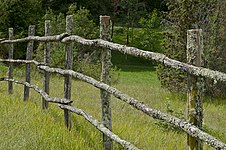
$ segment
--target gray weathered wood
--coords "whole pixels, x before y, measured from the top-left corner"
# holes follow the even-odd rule
[[[134,98],[125,94],[117,89],[106,84],[98,81],[93,78],[87,76],[77,72],[70,70],[65,70],[58,68],[51,68],[47,66],[39,65],[38,67],[39,69],[48,71],[52,73],[58,73],[62,75],[72,75],[72,77],[79,79],[96,87],[100,89],[104,90],[113,95],[117,98],[125,102],[138,110],[139,110],[153,118],[165,121],[166,122],[174,125],[180,128],[187,133],[193,136],[198,138],[206,143],[211,146],[217,149],[221,149],[226,150],[226,144],[221,141],[218,139],[201,130],[195,126],[190,123],[185,121],[178,118],[162,112],[156,109],[148,107],[148,106]]]
[[[45,65],[45,63],[40,63],[34,60],[21,60],[7,59],[0,59],[0,62],[4,62],[15,63],[20,63],[29,64],[33,64],[37,66],[40,65]]]
[[[13,79],[1,78],[0,81],[4,81],[13,82],[19,84],[21,84],[28,87],[33,89],[43,97],[46,101],[54,103],[64,104],[68,104],[72,103],[72,101],[68,99],[55,97],[51,97],[45,92],[38,87],[38,86],[31,84],[30,83],[16,80]]]
[[[102,107],[102,121],[103,125],[109,129],[111,132],[112,130],[112,126],[111,111],[110,102],[111,98],[110,97],[110,93],[107,92],[103,90],[100,90],[100,95]],[[101,50],[101,82],[102,82],[109,85],[111,84],[110,72],[111,66],[111,51],[108,49],[105,48]],[[111,40],[110,29],[111,27],[110,16],[100,16],[100,38],[104,40],[109,41]],[[107,136],[104,133],[103,136],[103,140],[104,150],[112,150],[113,148],[113,143],[111,139]]]
[[[92,78],[77,72],[70,70],[65,70],[58,68],[51,68],[48,66],[44,66],[44,65],[33,60],[23,61],[25,60],[18,60],[0,59],[0,62],[9,62],[18,63],[16,62],[25,63],[32,63],[36,65],[38,69],[47,71],[51,73],[56,73],[60,74],[64,76],[66,75],[70,75],[73,77],[81,80],[92,85],[97,88],[102,89],[110,93],[119,99],[130,105],[136,109],[139,110],[153,118],[165,121],[176,126],[180,128],[188,134],[198,138],[214,148],[219,149],[226,150],[226,144],[221,141],[220,140],[201,130],[195,126],[185,121],[178,118],[162,112],[153,108],[148,107],[148,106],[134,98],[127,95],[113,87],[98,81]],[[0,78],[0,81],[4,80],[4,78]]]
[[[94,46],[99,47],[108,48],[112,50],[118,51],[124,54],[127,54],[132,56],[139,57],[149,60],[153,60],[157,62],[161,63],[167,66],[169,66],[173,68],[179,69],[186,72],[190,73],[196,76],[200,76],[205,77],[218,81],[226,82],[226,74],[221,72],[212,70],[210,69],[199,67],[198,67],[188,64],[172,59],[169,58],[165,55],[164,54],[147,51],[142,50],[140,49],[119,44],[106,41],[100,39],[92,40],[88,40],[83,38],[79,36],[73,35],[74,36],[70,36],[63,39],[62,42],[71,42],[71,41],[80,43],[84,45]]]
[[[3,41],[7,40],[3,38],[4,39],[0,39],[0,42]]]
[[[62,40],[63,39],[69,35],[67,33],[63,33],[59,35],[50,36],[46,36],[42,37],[38,36],[31,36],[24,38],[12,40],[8,40],[2,39],[0,40],[0,44],[11,43],[20,43],[32,41],[48,42],[58,42]]]
[[[126,54],[137,57],[141,57],[149,60],[153,60],[168,66],[185,71],[192,74],[197,76],[201,76],[205,77],[218,81],[226,82],[226,74],[218,71],[214,71],[210,69],[199,67],[198,67],[188,64],[175,60],[169,58],[164,55],[164,54],[146,51],[136,48],[132,47],[128,47],[124,45],[114,43],[99,39],[92,40],[88,40],[76,35],[68,36],[68,34],[66,33],[62,33],[64,34],[53,36],[44,37],[32,36],[20,39],[12,40],[10,40],[0,39],[0,44],[9,43],[25,42],[32,41],[51,42],[55,42],[60,41],[64,43],[77,42],[86,45],[99,47],[108,48],[112,50],[118,51],[124,54]]]
[[[188,64],[175,60],[169,58],[164,55],[164,54],[146,51],[136,48],[132,47],[128,47],[124,45],[114,43],[106,41],[99,39],[92,40],[88,40],[76,35],[68,36],[67,33],[62,33],[64,34],[54,36],[42,37],[34,36],[20,39],[12,40],[8,40],[2,39],[0,40],[0,44],[9,43],[25,42],[33,40],[35,41],[48,42],[55,42],[60,41],[64,43],[76,42],[80,43],[84,45],[95,46],[99,47],[108,48],[112,50],[119,51],[119,52],[133,56],[140,57],[150,60],[153,60],[168,66],[190,73],[196,76],[200,76],[209,78],[218,81],[226,82],[226,74],[218,71],[211,70],[206,68],[198,67]]]
[[[78,115],[82,116],[88,121],[95,127],[104,134],[121,145],[126,149],[129,150],[139,150],[138,148],[129,142],[128,142],[124,140],[123,140],[107,128],[106,129],[105,125],[99,122],[86,112],[84,110],[76,108],[71,106],[59,104],[59,107],[63,109],[67,109],[72,112],[76,113]]]
[[[72,69],[73,63],[73,44],[71,43],[67,43],[66,45],[65,52],[66,50],[65,61],[65,69]],[[65,75],[64,84],[64,97],[68,99],[71,99],[71,93],[72,79],[71,75]],[[73,16],[71,15],[67,16],[66,17],[66,31],[68,35],[72,35],[73,29]],[[65,123],[66,127],[70,130],[72,125],[71,119],[71,115],[69,111],[65,109],[64,112]]]
[[[48,42],[45,43],[44,52],[44,62],[46,65],[50,65],[50,43]],[[45,71],[44,74],[44,90],[48,95],[49,93],[49,81],[50,73]],[[50,20],[46,20],[45,23],[45,36],[49,36],[50,34]],[[48,103],[43,97],[42,102],[42,107],[43,109],[47,109],[48,107]]]
[[[13,59],[14,44],[12,42],[11,44],[10,42],[9,47],[8,59]],[[13,79],[13,64],[11,63],[9,63],[8,70],[8,77],[9,79]],[[13,86],[12,82],[8,82],[8,93],[11,94],[13,93]],[[13,28],[9,28],[9,40],[13,40]]]
[[[187,118],[190,123],[196,126],[200,129],[202,129],[203,115],[202,93],[202,89],[201,87],[202,83],[200,77],[198,77],[188,73],[188,82],[187,103]],[[202,35],[202,30],[198,29],[194,29],[192,30],[188,30],[187,33],[187,58],[188,64],[194,65],[201,68],[202,64],[203,42]],[[202,141],[189,135],[187,137],[188,150],[202,150],[203,146]]]
[[[32,59],[33,49],[34,41],[29,41],[31,42],[28,42],[26,54],[26,60],[30,60]],[[30,64],[26,64],[26,77],[25,81],[29,83],[30,83],[30,69],[31,71],[30,66]],[[28,36],[34,36],[35,32],[35,25],[30,25],[29,27]],[[29,87],[25,86],[24,87],[24,101],[28,100],[29,96]]]

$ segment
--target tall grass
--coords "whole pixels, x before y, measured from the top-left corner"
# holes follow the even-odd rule
[[[23,86],[14,84],[14,92],[11,96],[7,94],[7,82],[0,82],[0,134],[0,149],[75,149],[96,150],[103,149],[102,142],[102,134],[98,131],[81,117],[73,114],[73,126],[70,132],[64,127],[63,112],[56,104],[50,104],[49,110],[41,110],[41,97],[31,89],[30,98],[28,102],[23,102]],[[151,118],[134,109],[123,102],[112,97],[111,106],[112,109],[113,131],[122,138],[131,142],[138,147],[145,150],[160,150],[165,149],[172,150],[179,149],[186,149],[186,134],[176,129],[172,128],[168,125]],[[162,111],[181,117],[185,117],[186,109],[186,97],[183,95],[172,93],[162,88],[157,78],[154,68],[148,67],[138,68],[140,67],[131,67],[128,70],[124,68],[120,73],[120,82],[114,86],[120,90],[140,100],[151,107],[156,108]],[[222,99],[212,100],[208,98],[204,100],[204,122],[205,130],[217,137],[226,143],[226,101]],[[83,109],[97,119],[101,121],[101,110],[99,90],[87,84],[77,80],[73,80],[72,95],[73,105],[79,108]],[[50,96],[63,97],[63,77],[56,75],[52,75],[50,85]],[[33,72],[32,83],[37,84],[42,88],[42,77],[37,73]],[[116,150],[123,149],[121,146],[115,143],[114,145]],[[2,68],[0,75],[4,77],[6,69]],[[203,149],[212,149],[206,144]],[[17,76],[18,79],[24,80],[22,76]]]

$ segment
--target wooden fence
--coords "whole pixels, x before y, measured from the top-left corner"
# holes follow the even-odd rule
[[[35,26],[30,26],[28,37],[20,39],[13,39],[13,29],[9,28],[9,39],[0,39],[0,44],[9,44],[9,59],[0,59],[0,62],[8,62],[9,68],[8,77],[4,77],[0,78],[0,81],[7,81],[9,94],[13,93],[13,82],[24,85],[24,100],[26,101],[29,97],[29,88],[33,89],[42,96],[42,108],[47,110],[49,102],[58,103],[60,108],[64,110],[65,125],[71,130],[71,111],[82,116],[100,131],[103,133],[103,142],[105,150],[109,150],[113,149],[112,139],[113,140],[122,145],[124,148],[132,150],[137,150],[138,148],[129,142],[123,140],[112,132],[110,101],[110,94],[130,105],[134,108],[153,118],[161,120],[174,125],[181,129],[188,134],[188,149],[202,149],[202,141],[217,149],[226,149],[226,144],[202,130],[202,123],[203,115],[202,102],[200,88],[196,86],[201,77],[206,77],[218,81],[226,82],[226,74],[201,67],[202,63],[201,57],[202,53],[202,30],[188,30],[188,42],[187,47],[188,63],[179,62],[179,61],[168,58],[163,54],[151,52],[110,42],[110,34],[111,22],[109,16],[100,16],[100,39],[90,40],[72,34],[73,24],[72,16],[67,16],[66,21],[66,32],[59,35],[50,36],[49,30],[50,26],[50,21],[45,21],[45,37],[34,36],[35,30]],[[189,81],[188,86],[188,113],[189,117],[187,122],[174,116],[162,112],[156,109],[151,108],[142,102],[130,96],[115,88],[110,86],[110,77],[111,52],[112,50],[138,57],[142,57],[149,60],[153,60],[160,63],[183,71],[188,72]],[[100,122],[95,119],[83,110],[82,110],[70,105],[72,103],[71,96],[71,82],[72,78],[76,78],[92,85],[101,90],[102,114],[102,121]],[[97,47],[101,48],[101,62],[102,66],[101,75],[101,81],[98,81],[93,78],[72,70],[73,54],[72,43],[79,43],[85,45]],[[50,42],[60,42],[65,43],[66,47],[65,69],[55,68],[50,67]],[[49,95],[49,73],[57,73],[64,76],[64,98],[50,97]],[[30,64],[34,64],[38,70],[44,70],[44,90],[37,86],[30,84]],[[44,51],[45,55],[44,62],[38,62],[32,59],[33,46],[35,41],[45,42],[45,46]],[[28,42],[27,49],[26,60],[14,60],[13,57],[14,43],[20,43],[22,42]],[[13,79],[13,67],[12,63],[26,63],[26,77],[25,82],[19,81]]]

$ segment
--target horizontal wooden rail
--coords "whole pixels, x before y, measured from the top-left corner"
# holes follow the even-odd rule
[[[50,36],[46,36],[42,37],[38,36],[31,36],[24,38],[12,40],[6,40],[0,41],[0,44],[13,43],[20,43],[32,41],[48,42],[59,42],[64,38],[68,36],[68,34],[67,33],[63,33],[59,35]]]
[[[36,61],[32,60],[28,61],[20,60],[13,61],[15,60],[9,60],[9,62],[33,63],[38,66],[37,67],[37,68],[51,73],[57,73],[63,75],[70,75],[75,78],[79,79],[94,86],[95,87],[106,91],[110,93],[117,98],[127,103],[138,110],[139,110],[148,115],[156,119],[162,120],[166,122],[174,125],[180,128],[190,135],[194,137],[196,137],[203,141],[209,145],[217,149],[226,149],[226,144],[221,141],[218,139],[201,130],[195,126],[185,121],[178,118],[162,112],[156,109],[148,107],[148,106],[140,102],[136,99],[127,95],[115,88],[96,80],[93,78],[74,71],[72,70],[66,70],[58,68],[51,68],[48,66],[43,65],[40,63]]]
[[[0,43],[2,41],[5,41],[5,39],[0,39]]]
[[[107,128],[101,123],[99,122],[90,115],[83,110],[67,105],[58,104],[60,105],[58,106],[62,109],[66,109],[77,114],[78,115],[82,116],[88,121],[95,127],[100,131],[116,142],[123,146],[125,148],[129,150],[139,150],[139,149],[129,142],[128,142],[124,140],[123,140]]]
[[[19,84],[21,84],[33,89],[43,97],[46,101],[54,103],[67,104],[72,103],[72,101],[64,98],[51,97],[45,92],[38,87],[38,86],[30,84],[26,82],[14,80],[15,79],[0,78],[0,81],[8,81],[13,82]]]
[[[131,55],[137,57],[141,57],[149,60],[153,60],[157,62],[161,63],[167,66],[187,72],[196,76],[200,76],[210,78],[214,80],[219,81],[226,82],[226,73],[224,73],[206,68],[193,66],[173,59],[168,58],[166,55],[159,53],[152,52],[148,51],[146,51],[133,47],[128,47],[124,45],[119,44],[110,42],[100,39],[89,40],[76,35],[68,36],[67,32],[60,35],[50,36],[41,37],[37,36],[32,36],[20,39],[10,40],[4,40],[0,42],[0,44],[8,43],[25,42],[31,41],[52,42],[60,41],[64,43],[72,42],[76,42],[84,45],[100,47],[106,48],[117,51],[122,52],[120,53]]]
[[[225,82],[226,80],[226,74],[221,72],[201,67],[198,67],[191,65],[172,59],[169,58],[165,55],[164,54],[147,51],[142,50],[134,47],[128,47],[124,45],[119,44],[106,41],[100,39],[92,40],[88,40],[78,36],[72,35],[74,36],[64,37],[66,38],[62,39],[62,42],[77,42],[84,45],[94,46],[107,48],[109,49],[118,51],[124,54],[128,54],[137,57],[141,57],[149,60],[153,60],[157,62],[161,63],[167,66],[169,66],[173,68],[182,70],[194,75],[199,76],[207,77],[218,81],[222,81]]]
[[[221,141],[218,139],[201,130],[195,126],[185,121],[173,116],[167,114],[153,108],[151,108],[135,99],[136,98],[131,97],[115,88],[108,85],[100,82],[91,77],[89,77],[80,73],[70,70],[65,70],[58,68],[51,68],[47,66],[43,66],[41,64],[38,68],[45,71],[53,73],[58,73],[62,75],[72,75],[72,77],[79,79],[94,86],[98,88],[106,91],[110,93],[116,97],[117,98],[127,103],[135,108],[152,117],[156,119],[162,120],[169,123],[174,125],[180,128],[190,135],[194,137],[196,137],[205,142],[209,145],[217,149],[226,149],[226,144]]]
[[[62,104],[67,104],[72,103],[72,101],[64,98],[51,97],[45,92],[38,87],[38,86],[30,84],[26,82],[14,80],[15,79],[0,78],[0,81],[8,81],[13,82],[19,84],[21,84],[33,89],[43,97],[46,101],[54,103],[58,103],[60,108],[69,110],[70,111],[82,116],[94,126],[100,131],[105,134],[113,140],[120,144],[125,148],[129,150],[139,150],[138,148],[129,142],[123,140],[115,134],[108,129],[102,124],[96,120],[90,115],[83,110],[73,107],[69,105],[64,105]]]
[[[37,61],[33,60],[21,60],[7,59],[0,59],[0,62],[5,62],[18,63],[31,64],[33,64],[37,66],[41,65],[45,65],[45,63],[42,63],[41,61],[41,63]]]

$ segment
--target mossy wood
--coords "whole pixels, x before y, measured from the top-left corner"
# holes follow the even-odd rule
[[[112,50],[118,51],[124,54],[126,54],[137,57],[141,57],[149,60],[153,60],[155,61],[174,68],[177,69],[187,72],[196,76],[200,76],[209,78],[218,81],[226,82],[226,74],[221,72],[212,70],[207,68],[199,67],[185,63],[172,59],[168,58],[166,55],[159,53],[151,52],[132,47],[128,47],[124,45],[119,44],[106,41],[99,39],[91,40],[85,39],[81,37],[76,35],[68,36],[67,32],[62,34],[58,35],[55,36],[41,37],[36,36],[13,40],[7,40],[1,39],[4,40],[0,42],[0,44],[10,43],[25,42],[31,41],[31,40],[43,42],[55,42],[60,41],[64,43],[76,42],[84,45],[108,48]]]
[[[44,99],[48,102],[63,104],[68,104],[72,103],[72,101],[68,99],[55,97],[51,97],[43,90],[38,87],[38,86],[31,84],[30,83],[16,80],[13,79],[1,78],[0,81],[6,81],[13,82],[17,84],[21,84],[28,87],[29,88],[33,89],[34,90],[41,95],[43,99]]]
[[[50,65],[50,44],[49,42],[45,42],[44,53],[44,62],[46,65]],[[45,71],[44,72],[44,80],[43,82],[44,86],[44,90],[48,95],[49,93],[49,83],[50,73]],[[50,20],[46,20],[45,23],[45,36],[49,36],[50,34]],[[43,97],[42,102],[42,107],[43,109],[47,109],[48,107],[48,103]]]
[[[32,40],[28,42],[26,54],[26,60],[31,60],[32,58],[34,44],[34,40],[33,42]],[[31,79],[30,77],[30,73],[31,69],[30,68],[30,64],[26,64],[26,77],[25,81],[29,83],[30,83]],[[29,26],[28,37],[30,36],[34,36],[35,32],[35,25],[31,25]],[[29,88],[26,86],[24,86],[24,101],[28,100],[29,96]]]
[[[62,33],[62,34],[50,36],[42,36],[44,37],[36,36],[29,36],[24,38],[11,40],[1,39],[0,40],[0,44],[15,43],[23,43],[31,41],[47,42],[59,42],[66,37],[69,36],[68,33]]]
[[[47,102],[65,103],[64,107],[65,121],[66,126],[70,129],[71,127],[70,115],[69,110],[74,111],[86,118],[86,117],[91,118],[83,111],[69,106],[71,95],[71,78],[76,78],[88,83],[102,90],[101,93],[106,93],[101,96],[102,103],[106,104],[106,99],[109,99],[107,105],[110,106],[110,98],[110,94],[148,115],[156,119],[162,120],[168,123],[175,125],[183,130],[191,136],[203,141],[216,149],[226,149],[226,144],[205,132],[200,129],[200,122],[196,126],[192,123],[182,120],[153,108],[151,108],[134,98],[127,95],[113,87],[110,86],[110,80],[109,67],[111,66],[110,57],[110,50],[115,50],[125,54],[144,58],[149,60],[153,60],[168,66],[185,71],[194,76],[196,76],[194,81],[196,82],[199,76],[210,78],[217,81],[226,81],[226,74],[224,73],[184,63],[168,58],[163,54],[145,51],[136,48],[109,42],[110,38],[108,34],[110,26],[110,18],[107,16],[102,16],[100,30],[100,34],[102,39],[88,40],[76,35],[72,35],[72,16],[67,16],[66,33],[60,34],[60,35],[40,37],[38,36],[34,36],[35,27],[30,25],[28,37],[14,40],[10,39],[8,40],[0,39],[0,44],[10,43],[11,44],[19,42],[28,42],[26,60],[0,59],[0,62],[5,62],[14,63],[21,62],[26,64],[26,82],[18,81],[12,79],[0,78],[0,81],[16,82],[25,86],[24,94],[24,100],[27,100],[29,96],[29,88],[32,88],[42,95],[42,97],[46,97]],[[90,77],[74,71],[72,70],[72,43],[75,42],[91,46],[100,47],[102,51],[102,55],[101,59],[102,63],[102,70],[101,81],[98,81]],[[32,60],[33,45],[34,41],[49,42],[55,42],[59,41],[66,44],[66,48],[65,69],[55,68],[50,68],[48,62],[40,63],[36,61]],[[56,98],[51,99],[46,92],[41,90],[36,86],[30,84],[30,62],[36,65],[38,70],[39,69],[49,73],[57,73],[62,75],[65,77],[64,90],[64,99]],[[110,107],[103,107],[103,120],[103,126],[111,130],[111,120]],[[200,114],[192,118],[197,119],[202,122],[202,113],[201,104],[199,103],[195,109],[197,108],[201,110],[189,112],[195,112]],[[111,140],[104,140],[104,145],[110,149],[112,148]],[[192,95],[199,94],[193,91]],[[196,88],[191,88],[191,91]]]
[[[201,130],[192,124],[178,118],[162,112],[153,108],[151,108],[134,98],[129,96],[118,90],[108,85],[80,73],[70,70],[63,70],[59,68],[51,68],[47,66],[43,66],[41,65],[37,67],[42,70],[47,70],[53,73],[58,73],[62,75],[69,74],[76,78],[88,83],[100,89],[104,90],[113,95],[117,98],[127,103],[133,107],[152,117],[156,119],[162,120],[169,123],[174,125],[180,128],[190,135],[194,137],[198,138],[211,146],[215,148],[224,149],[226,149],[226,144],[221,141],[218,139]]]
[[[202,129],[203,115],[203,109],[202,90],[202,86],[203,84],[201,78],[197,76],[191,75],[193,74],[188,73],[188,80],[187,105],[187,118],[190,123],[196,126],[200,129]],[[187,60],[188,64],[194,65],[198,67],[200,67],[203,65],[202,60],[203,49],[203,45],[202,30],[198,29],[194,29],[192,30],[188,30],[187,33]],[[188,134],[187,137],[188,150],[202,150],[203,146],[202,141],[197,138],[195,138]]]
[[[100,39],[89,40],[76,35],[72,35],[70,36],[69,37],[67,33],[61,33],[63,34],[53,36],[43,37],[36,36],[19,39],[13,40],[7,40],[1,39],[0,44],[11,43],[26,42],[30,41],[51,42],[56,42],[60,41],[64,43],[76,42],[85,45],[99,47],[108,48],[112,50],[118,51],[124,54],[127,54],[132,56],[144,58],[148,60],[153,60],[157,62],[161,63],[167,66],[187,72],[196,76],[200,76],[209,78],[218,81],[226,82],[226,74],[221,72],[212,70],[207,68],[199,67],[185,63],[169,58],[165,55],[164,54],[147,51],[132,47],[128,47],[120,44],[114,43]]]
[[[14,44],[12,42],[11,44],[10,42],[9,47],[8,59],[13,59]],[[8,68],[8,77],[9,79],[13,79],[13,64],[9,63]],[[13,86],[12,82],[8,82],[8,93],[11,94],[13,93]],[[9,40],[13,40],[13,28],[9,28]]]
[[[66,109],[69,111],[74,112],[77,114],[82,116],[88,121],[95,127],[100,131],[110,138],[115,141],[121,145],[125,148],[129,150],[139,150],[138,148],[129,142],[126,141],[122,139],[117,135],[112,132],[101,123],[99,122],[90,115],[84,111],[80,109],[68,105],[64,105],[67,104],[72,103],[72,101],[64,98],[51,97],[45,92],[38,87],[38,86],[30,84],[26,82],[14,80],[15,79],[0,78],[0,81],[4,81],[13,82],[19,84],[21,84],[33,89],[43,97],[47,102],[58,103],[60,107],[61,108],[65,110]]]
[[[102,107],[102,121],[103,125],[111,131],[112,131],[112,122],[111,111],[110,100],[111,102],[110,94],[104,90],[100,90],[100,95]],[[100,77],[101,82],[102,82],[109,85],[111,84],[110,72],[111,68],[111,52],[110,50],[106,48],[102,48],[101,51],[101,79]],[[111,27],[110,16],[100,16],[100,38],[107,41],[110,41],[111,39],[110,31]],[[111,139],[107,135],[103,134],[103,140],[104,150],[112,150],[113,148],[113,143]]]
[[[73,63],[73,52],[72,45],[74,43],[66,43],[65,48],[65,69],[72,69]],[[64,98],[69,99],[71,99],[71,91],[72,81],[71,83],[72,78],[71,75],[65,75],[64,82]],[[73,29],[73,17],[74,16],[70,15],[66,17],[66,32],[68,35],[72,35]],[[71,115],[69,111],[65,109],[64,111],[64,115],[65,123],[66,127],[70,130],[72,126],[71,117]]]
[[[33,60],[18,60],[0,59],[0,62],[10,62],[19,63],[17,62],[24,63],[32,63],[36,65],[38,69],[47,71],[51,73],[57,73],[63,75],[71,75],[72,77],[80,80],[90,84],[97,88],[104,90],[121,100],[130,105],[136,109],[141,111],[151,117],[157,119],[162,120],[169,123],[174,125],[180,128],[187,133],[192,136],[198,138],[209,145],[217,149],[219,149],[226,150],[226,144],[218,139],[203,131],[198,128],[190,123],[185,121],[178,118],[162,112],[156,109],[148,107],[148,106],[134,98],[120,91],[115,88],[96,80],[95,79],[82,74],[74,71],[72,70],[66,70],[58,68],[52,68],[48,66],[43,65],[43,64]],[[5,79],[4,78],[0,78],[0,81]]]

